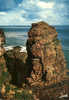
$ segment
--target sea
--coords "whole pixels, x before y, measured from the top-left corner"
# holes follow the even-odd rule
[[[0,28],[4,30],[6,38],[6,42],[5,46],[6,50],[11,49],[15,46],[21,46],[22,48],[21,53],[23,50],[26,51],[26,43],[28,36],[28,34],[27,34],[31,26],[0,26]],[[53,26],[55,27],[57,32],[58,32],[58,37],[61,42],[63,51],[64,53],[67,64],[67,68],[69,68],[69,26],[65,25],[66,26]]]

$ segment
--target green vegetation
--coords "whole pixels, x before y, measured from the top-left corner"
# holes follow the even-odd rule
[[[2,57],[0,57],[0,61],[1,59],[0,64],[0,69],[1,67],[0,74],[0,91],[4,99],[7,100],[9,99],[10,100],[10,99],[15,100],[33,100],[33,95],[32,90],[28,89],[30,88],[26,86],[25,88],[24,83],[26,85],[24,82],[22,88],[17,87],[19,86],[13,85],[10,81],[12,80],[9,78],[11,73],[8,72],[10,70],[10,72],[13,71],[12,74],[17,73],[12,70],[15,70],[13,69],[14,67],[14,62],[13,62],[15,60],[14,58],[13,61],[12,61],[11,58],[10,59],[7,55],[5,56],[6,58],[6,62],[9,62],[7,63],[8,65],[6,68],[5,58]],[[18,64],[21,64],[22,63],[22,67],[20,68],[23,68],[24,67],[23,71],[24,70],[25,72],[25,67],[23,66],[26,66],[25,62],[26,60],[26,56],[22,56],[25,58],[23,59],[21,55],[19,62],[21,61],[21,63]],[[15,79],[18,77],[13,78],[16,80],[14,81],[18,81]],[[10,53],[11,55],[13,54],[11,53]],[[31,92],[32,93],[29,92],[30,90]],[[27,54],[22,54],[25,55]],[[8,69],[9,67],[10,69]],[[22,59],[24,60],[21,60]],[[18,73],[17,74],[18,76]],[[23,76],[23,73],[22,74]]]
[[[33,100],[33,95],[32,95],[32,92],[31,92],[31,95],[30,92],[29,92],[30,90],[28,89],[19,88],[15,86],[10,84],[7,85],[5,85],[6,87],[5,89],[6,89],[6,92],[4,97],[7,97],[11,99],[12,98],[13,100]],[[31,91],[32,91],[32,90]]]

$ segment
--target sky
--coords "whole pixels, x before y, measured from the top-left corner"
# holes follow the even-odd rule
[[[30,25],[30,24],[35,22],[44,21],[50,24],[51,25],[69,25],[69,0],[0,0],[0,26],[7,25],[19,25],[17,26],[21,25],[19,26],[24,25]]]

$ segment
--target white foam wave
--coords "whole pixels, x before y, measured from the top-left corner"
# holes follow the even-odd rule
[[[68,94],[66,94],[59,97],[60,98],[67,98],[68,96]]]
[[[27,52],[26,47],[22,46],[20,46],[21,48],[20,52]]]
[[[13,50],[13,48],[16,46],[6,46],[4,47],[6,51]],[[27,52],[26,47],[24,46],[20,46],[21,48],[20,52]]]
[[[11,50],[12,50],[14,46],[6,46],[8,47],[4,47],[6,51]]]

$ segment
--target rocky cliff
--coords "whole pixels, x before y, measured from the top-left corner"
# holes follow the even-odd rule
[[[20,47],[18,46],[13,48],[13,50],[7,51],[6,52],[3,46],[5,42],[5,38],[4,33],[1,29],[0,32],[0,97],[4,100],[47,100],[69,100],[69,78],[66,73],[66,62],[64,57],[64,53],[63,53],[61,44],[57,37],[58,35],[55,28],[51,26],[44,22],[40,22],[38,23],[34,23],[28,33],[28,38],[26,46],[27,50],[27,54],[26,52],[20,52]]]
[[[44,22],[38,22],[40,23],[36,23],[32,24],[32,26],[28,33],[27,47],[28,57],[30,63],[31,63],[30,67],[31,65],[31,69],[32,69],[30,78],[28,78],[29,83],[32,85],[36,85],[44,82],[46,84],[44,85],[49,85],[53,83],[56,83],[62,80],[63,80],[66,75],[65,68],[66,70],[66,63],[62,49],[62,47],[59,40],[58,39],[58,33],[57,33],[55,28],[51,26]]]
[[[2,76],[2,70],[1,66],[3,65],[6,66],[2,69],[7,71],[8,68],[8,70],[11,75],[12,80],[14,84],[21,85],[22,85],[23,82],[27,82],[28,81],[30,85],[41,85],[45,86],[62,81],[66,76],[66,63],[62,49],[62,47],[60,41],[58,39],[58,33],[57,33],[55,28],[51,26],[44,22],[40,22],[38,23],[34,23],[30,29],[28,33],[28,38],[26,46],[27,50],[27,53],[23,52],[24,53],[20,53],[20,47],[15,47],[13,50],[5,52],[5,50],[3,46],[5,42],[5,38],[4,33],[1,29],[0,34],[0,70],[0,76]],[[7,65],[7,69],[6,68]]]

